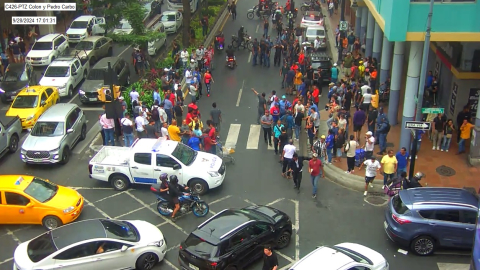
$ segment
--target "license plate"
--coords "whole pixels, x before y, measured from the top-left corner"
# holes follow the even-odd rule
[[[41,162],[43,160],[41,159],[33,159],[34,162]]]
[[[89,101],[97,101],[97,98],[89,98]]]
[[[387,229],[388,227],[388,225],[386,221],[384,221],[384,229]]]
[[[195,266],[191,264],[189,264],[189,266],[190,268],[195,270],[199,270],[199,267]]]

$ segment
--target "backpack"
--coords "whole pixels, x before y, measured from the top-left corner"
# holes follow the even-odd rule
[[[152,111],[152,119],[155,121],[159,121],[160,119],[159,115],[158,108],[154,108]]]
[[[389,132],[391,127],[388,121],[386,124],[387,126],[385,130],[385,133],[388,133]]]

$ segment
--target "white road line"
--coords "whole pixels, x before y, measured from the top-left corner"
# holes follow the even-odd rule
[[[209,210],[209,213],[213,215],[216,215],[217,213],[215,211]]]
[[[232,195],[228,195],[226,196],[221,198],[213,201],[208,204],[211,205],[212,205],[223,201],[231,197],[232,197]]]
[[[116,217],[114,217],[114,219],[118,219],[120,218],[128,215],[139,211],[145,209],[145,207],[141,207],[136,209],[135,209],[128,212],[120,215]],[[155,202],[148,205],[151,206],[157,203]]]
[[[300,260],[300,253],[299,234],[299,202],[295,200],[291,200],[295,205],[295,246],[295,259],[296,261]]]
[[[268,150],[274,150],[273,141],[273,137],[272,139],[272,145],[268,144],[267,147]]]
[[[291,263],[294,263],[295,261],[295,260],[286,255],[281,252],[277,250],[274,252],[287,260]]]
[[[250,63],[252,58],[252,52],[250,52],[249,55],[248,59],[248,63]]]
[[[280,198],[267,204],[265,205],[268,206],[272,206],[272,205],[281,201],[285,199],[286,198]]]
[[[256,28],[256,31],[254,32],[258,33],[259,27],[261,25],[258,24]]]
[[[180,270],[180,269],[169,261],[165,259],[162,261],[172,268],[176,270]]]
[[[244,200],[244,201],[254,206],[258,205],[257,204],[252,202],[247,199]]]
[[[259,141],[260,137],[261,127],[260,125],[253,125],[253,123],[250,127],[249,136],[248,135],[247,145],[246,149],[258,149]]]
[[[237,100],[236,107],[239,107],[240,102],[244,86],[244,79],[242,83],[242,88],[240,88]]]
[[[156,227],[160,227],[169,223],[165,221],[157,225],[156,226]]]
[[[180,246],[180,244],[178,244],[176,245],[171,247],[166,250],[166,252],[168,252],[176,248],[179,248]]]
[[[77,98],[78,94],[77,92],[67,103],[71,103]]]
[[[105,197],[94,202],[92,203],[97,203],[108,199],[111,198],[121,195],[125,193],[125,191],[121,192],[119,192],[109,196]]]
[[[27,229],[31,228],[33,226],[26,226],[12,231],[13,233]]]
[[[0,262],[0,265],[4,264],[13,260],[15,258],[11,257],[13,258],[10,258]]]
[[[91,129],[87,132],[86,137],[85,139],[81,141],[77,144],[72,152],[74,154],[79,154],[83,153],[85,149],[89,146],[95,137],[96,136],[98,135],[101,130],[101,128],[99,125],[95,124],[96,125],[93,125]]]
[[[8,235],[16,242],[18,243],[16,244],[21,244],[21,242],[18,238],[11,230],[7,229],[6,228],[7,234]]]
[[[291,263],[281,268],[280,270],[286,270],[290,268],[294,263],[294,262]]]
[[[470,266],[469,264],[462,264],[444,263],[437,263],[438,269],[441,270],[467,270],[471,267]]]
[[[113,190],[112,188],[96,187],[68,187],[75,190]]]
[[[111,217],[102,210],[97,207],[92,203],[88,201],[88,200],[84,198],[84,200],[87,204],[88,205],[92,207],[98,211],[102,216],[108,219],[111,219]]]
[[[230,124],[230,126],[228,134],[226,139],[225,146],[227,148],[231,148],[235,149],[236,143],[238,140],[241,124]]]
[[[187,235],[189,235],[189,233],[188,233],[179,226],[176,224],[172,222],[172,221],[161,215],[156,211],[152,209],[146,204],[142,201],[127,191],[125,193],[142,205],[147,209],[163,219],[168,223],[173,226],[180,231]]]

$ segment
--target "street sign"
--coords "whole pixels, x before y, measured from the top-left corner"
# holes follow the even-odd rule
[[[444,114],[444,108],[422,108],[422,114]]]
[[[405,123],[405,127],[403,127],[407,129],[422,130],[430,130],[431,128],[431,124],[430,122],[412,121],[406,121]]]
[[[346,31],[348,28],[348,22],[346,21],[340,21],[339,26],[339,30],[342,31]]]

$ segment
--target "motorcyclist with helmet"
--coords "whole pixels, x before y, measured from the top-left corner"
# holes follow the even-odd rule
[[[219,45],[222,45],[222,49],[224,46],[224,36],[223,32],[220,32],[216,35],[215,40],[215,48],[218,49],[219,49]]]
[[[244,26],[241,26],[239,30],[238,31],[238,43],[239,41],[238,45],[239,47],[242,43],[246,44],[248,38],[247,37],[244,30]]]
[[[160,194],[160,196],[171,203],[173,203],[172,199],[170,195],[169,189],[168,176],[166,173],[162,173],[159,177],[160,182],[161,182],[159,190]]]
[[[413,177],[412,179],[405,179],[406,181],[404,182],[403,189],[416,188],[423,187],[420,183],[419,181],[426,176],[425,175],[425,174],[421,172],[417,172]]]
[[[175,221],[175,216],[177,212],[178,212],[180,208],[180,204],[178,198],[180,196],[184,194],[189,188],[186,186],[182,186],[178,184],[178,179],[176,175],[171,175],[170,177],[170,181],[168,187],[172,201],[175,206],[173,212],[171,216],[172,220]]]
[[[233,59],[233,62],[235,66],[237,65],[236,60],[236,58],[234,54],[234,50],[232,46],[233,45],[228,45],[226,52],[226,59],[227,65],[229,60],[229,59]]]

